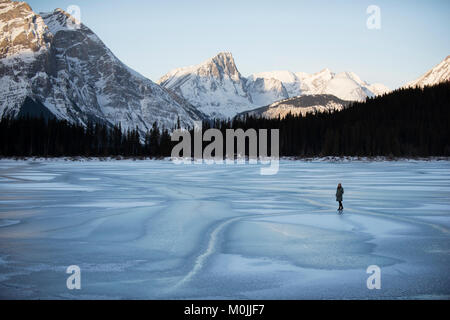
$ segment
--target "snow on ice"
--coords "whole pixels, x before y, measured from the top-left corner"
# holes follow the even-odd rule
[[[450,298],[449,264],[450,260],[450,166],[449,161],[343,162],[281,160],[279,174],[261,177],[259,165],[176,165],[169,161],[17,161],[1,160],[0,168],[0,298],[53,299],[187,299],[293,299]],[[77,264],[81,271],[81,290],[68,290],[66,286],[66,267]],[[371,264],[381,267],[381,290],[369,290],[366,285],[367,269]],[[334,194],[338,181],[345,187],[343,216],[338,214]]]

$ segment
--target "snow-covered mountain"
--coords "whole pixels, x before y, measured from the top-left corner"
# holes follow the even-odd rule
[[[183,125],[191,125],[193,120],[199,120],[204,116],[191,104],[124,65],[87,26],[77,23],[72,16],[60,9],[50,13],[35,14],[27,3],[7,0],[0,0],[0,116],[4,115],[17,116],[26,103],[28,109],[34,103],[33,107],[47,110],[59,118],[75,122],[85,123],[89,120],[101,121],[111,124],[121,123],[124,129],[137,127],[145,132],[155,120],[161,125],[170,126],[175,124],[178,117]]]
[[[290,96],[284,84],[280,80],[272,78],[248,78],[246,84],[246,89],[249,95],[252,99],[253,104],[259,106],[263,106],[274,101],[277,101],[288,98]]]
[[[311,95],[328,94],[333,95],[343,100],[359,101],[373,96],[382,94],[389,91],[387,87],[381,84],[370,85],[351,72],[345,72],[336,74],[327,69],[314,74],[309,74],[301,72],[280,71],[256,73],[245,78],[239,72],[231,53],[219,53],[218,55],[198,65],[176,69],[163,76],[157,83],[171,90],[183,97],[200,110],[211,117],[230,117],[242,112],[269,105],[277,101],[303,95]]]
[[[427,85],[433,85],[450,80],[450,54],[440,63],[433,68],[417,79],[406,84],[405,87],[423,87]]]
[[[246,112],[239,114],[242,115],[246,115],[261,116],[267,118],[283,118],[290,113],[293,115],[305,115],[309,113],[331,111],[337,111],[341,110],[352,102],[340,99],[335,96],[327,94],[318,94],[316,95],[304,95],[286,99],[274,103],[268,106],[262,107]]]
[[[382,84],[375,84],[371,85],[360,79],[354,72],[344,72],[336,74],[327,68],[319,72],[312,74],[301,72],[281,71],[265,72],[253,74],[248,78],[252,81],[256,79],[274,79],[280,81],[287,90],[289,97],[304,95],[331,94],[343,100],[360,101],[364,100],[368,97],[371,97],[385,93],[391,90]]]
[[[165,75],[157,81],[158,84],[173,91],[187,100],[201,111],[211,117],[217,117],[221,118],[232,117],[238,113],[249,109],[249,106],[253,106],[252,98],[248,93],[245,86],[246,80],[242,77],[237,68],[231,53],[223,52],[212,58],[205,61],[202,64],[176,69]]]

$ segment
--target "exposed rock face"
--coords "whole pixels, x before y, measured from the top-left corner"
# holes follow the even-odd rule
[[[0,59],[25,51],[37,52],[43,47],[47,46],[47,34],[45,24],[40,16],[35,14],[27,4],[23,2],[13,2],[4,0],[0,2]]]
[[[59,118],[82,123],[92,120],[113,124],[121,123],[124,129],[137,127],[144,132],[156,121],[167,127],[175,126],[178,116],[183,126],[192,125],[192,121],[205,118],[196,108],[180,97],[161,87],[129,68],[116,58],[113,54],[93,32],[83,24],[78,25],[74,18],[59,8],[53,12],[39,15],[35,14],[27,4],[2,0],[0,4],[0,30],[1,34],[0,61],[0,115],[18,115],[24,102],[27,97],[43,104],[48,110]]]

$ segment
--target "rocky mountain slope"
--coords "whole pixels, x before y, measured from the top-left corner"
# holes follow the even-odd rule
[[[417,87],[415,86],[423,87],[427,85],[433,85],[450,80],[450,54],[440,63],[427,72],[416,80],[412,81],[405,85],[405,87]]]
[[[237,68],[231,53],[219,53],[218,55],[198,65],[176,69],[170,72],[157,81],[158,84],[173,91],[184,98],[204,113],[211,117],[217,117],[221,118],[232,117],[241,111],[248,110],[249,106],[253,106],[252,98],[248,93],[245,86],[246,80],[242,77]]]
[[[242,113],[240,115],[246,115],[258,116],[268,118],[283,118],[290,113],[295,116],[300,115],[305,115],[308,113],[332,111],[330,112],[342,110],[345,106],[349,105],[351,101],[342,100],[333,95],[323,94],[319,94],[317,95],[306,95],[290,98],[276,102],[268,106],[257,108],[257,109]]]
[[[0,116],[15,116],[23,112],[24,104],[29,108],[33,104],[47,110],[56,117],[74,122],[86,123],[90,120],[100,121],[112,124],[120,123],[124,129],[137,127],[144,132],[156,121],[161,125],[171,127],[177,122],[178,116],[183,126],[192,125],[192,120],[198,120],[204,117],[197,109],[185,100],[132,70],[122,63],[89,28],[75,20],[72,16],[60,9],[50,13],[35,14],[27,3],[0,0]]]

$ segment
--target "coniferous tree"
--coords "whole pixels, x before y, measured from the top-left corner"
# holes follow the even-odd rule
[[[149,152],[150,156],[155,157],[161,156],[160,155],[160,131],[156,122],[154,122],[150,131],[149,138]]]

